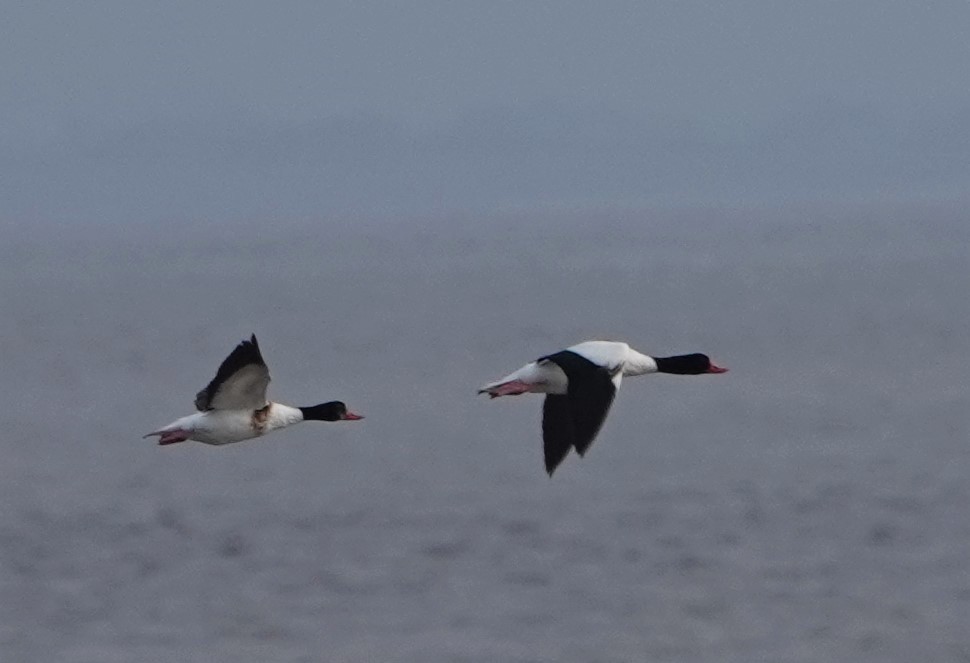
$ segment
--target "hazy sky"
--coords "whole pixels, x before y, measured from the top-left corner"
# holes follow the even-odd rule
[[[354,2],[56,2],[6,3],[0,16],[0,214],[9,219],[143,220],[362,213],[399,214],[566,205],[624,205],[800,199],[958,196],[970,186],[970,1],[854,1],[598,2]]]

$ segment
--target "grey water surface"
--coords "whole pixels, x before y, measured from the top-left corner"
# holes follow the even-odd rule
[[[0,660],[5,662],[254,661],[720,661],[969,661],[970,653],[970,446],[968,442],[968,229],[962,207],[812,207],[771,210],[696,210],[390,221],[264,222],[160,228],[36,229],[11,234],[0,249]],[[551,481],[542,471],[538,397],[476,399],[475,388],[538,356],[587,338],[619,338],[650,354],[704,351],[732,371],[724,376],[656,376],[626,380],[603,431],[585,459],[569,457]],[[221,449],[190,443],[160,448],[140,435],[191,411],[192,399],[234,344],[255,331],[272,373],[271,398],[299,406],[337,398],[368,417],[359,423],[311,424]]]

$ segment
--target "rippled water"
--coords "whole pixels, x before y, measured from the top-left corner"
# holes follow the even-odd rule
[[[959,209],[810,209],[777,212],[695,212],[391,223],[253,224],[203,228],[12,234],[0,249],[2,436],[0,440],[0,658],[4,661],[970,661],[970,458],[967,409],[969,231]],[[568,458],[552,481],[542,470],[538,397],[475,399],[474,388],[538,356],[591,336],[621,338],[650,354],[704,351],[733,370],[725,376],[653,377],[626,381],[603,432],[585,459]],[[183,414],[234,342],[256,331],[274,377],[272,397],[298,406],[339,397],[368,417],[358,424],[308,424],[255,441],[218,449],[192,443],[160,448],[140,435]]]

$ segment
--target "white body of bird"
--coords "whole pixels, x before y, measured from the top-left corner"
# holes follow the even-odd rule
[[[566,351],[572,352],[607,370],[613,379],[615,386],[619,388],[622,376],[636,376],[657,372],[657,365],[654,359],[633,349],[625,342],[604,341],[587,341],[567,348]],[[528,393],[566,394],[568,390],[568,379],[564,371],[556,363],[543,359],[529,363],[499,380],[483,386],[478,392],[491,394],[503,385],[517,383],[528,386]]]
[[[264,435],[269,432],[304,421],[303,413],[298,408],[271,402],[266,408],[254,411],[248,410],[213,410],[187,415],[148,435],[162,435],[177,431],[185,431],[188,435],[188,439],[212,445],[221,445],[245,440]]]

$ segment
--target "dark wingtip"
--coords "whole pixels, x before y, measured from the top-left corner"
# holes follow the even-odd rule
[[[545,464],[545,468],[547,475],[551,478],[561,463],[563,461],[561,460],[552,464],[547,460]]]

